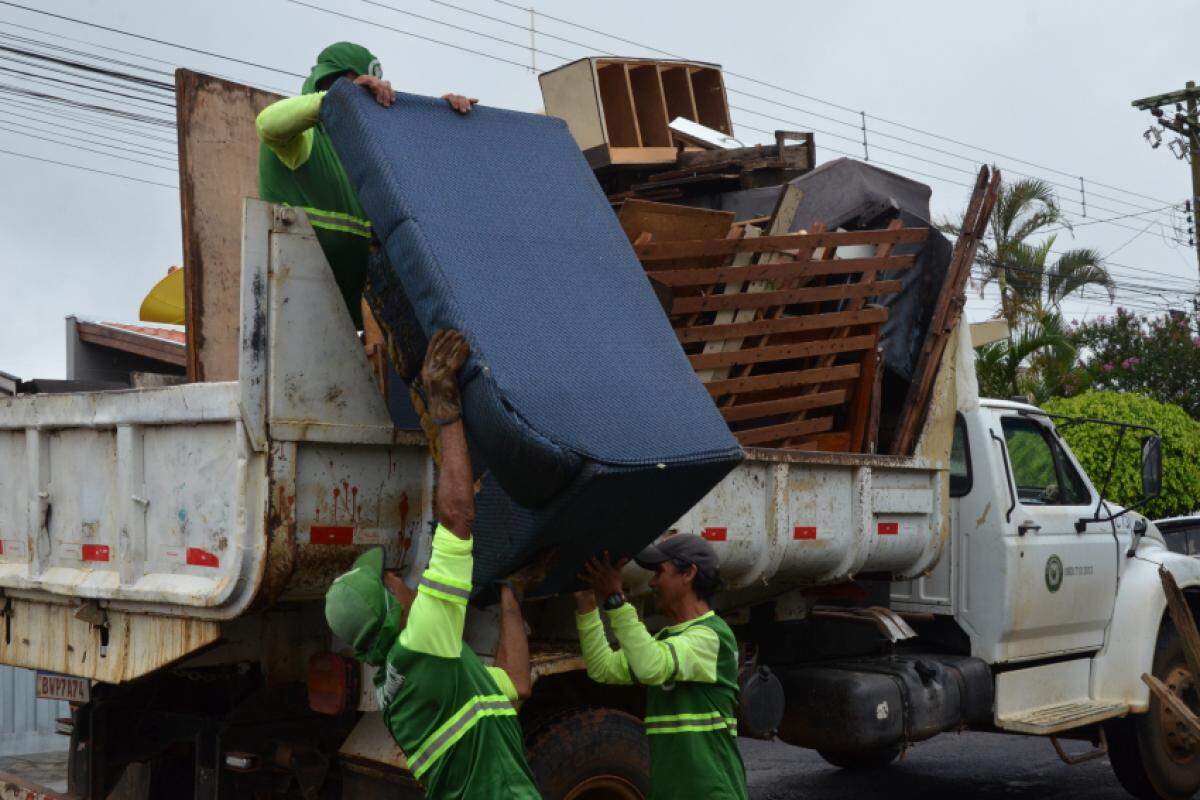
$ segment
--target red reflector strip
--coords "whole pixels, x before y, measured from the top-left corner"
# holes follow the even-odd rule
[[[899,532],[899,523],[895,522],[879,522],[878,524],[877,531],[878,535],[897,535]]]
[[[214,554],[199,548],[191,547],[186,550],[186,564],[194,566],[211,567],[215,568],[219,567],[219,558]]]
[[[110,561],[110,549],[108,545],[88,544],[83,544],[81,550],[81,558],[83,561],[106,562]]]
[[[726,541],[727,537],[727,527],[709,527],[702,530],[702,537],[707,540],[712,541]]]
[[[796,540],[815,540],[817,537],[817,526],[794,526],[793,538]]]
[[[321,526],[313,525],[310,529],[310,544],[319,544],[348,545],[353,544],[354,527],[350,526]]]

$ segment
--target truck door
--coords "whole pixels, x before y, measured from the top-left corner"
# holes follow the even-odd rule
[[[1076,521],[1094,512],[1098,497],[1051,426],[1036,417],[1001,412],[1001,422],[1015,499],[1011,520],[1005,532],[1005,615],[998,649],[1001,661],[1099,649],[1114,608],[1119,548],[1109,524],[1092,523],[1077,533]]]

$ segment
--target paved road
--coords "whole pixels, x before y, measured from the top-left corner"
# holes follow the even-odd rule
[[[960,800],[970,798],[1017,800],[1083,798],[1090,800],[1129,800],[1104,758],[1072,767],[1061,762],[1047,739],[978,733],[945,734],[911,748],[902,760],[879,772],[864,774],[849,773],[827,765],[815,752],[779,743],[739,740],[748,770],[748,781],[751,800],[817,800],[851,798],[855,800]],[[1068,742],[1065,746],[1072,752],[1087,749],[1085,743]]]
[[[1092,800],[1128,800],[1112,773],[1106,758],[1071,767],[1061,763],[1046,739],[970,733],[944,735],[913,747],[902,760],[877,773],[851,774],[827,765],[815,752],[786,745],[743,739],[739,741],[747,766],[751,800],[960,800],[966,798],[986,800],[1066,800],[1071,797]],[[0,771],[16,772],[54,788],[65,790],[65,753],[0,758]],[[1072,750],[1080,745],[1068,743]]]

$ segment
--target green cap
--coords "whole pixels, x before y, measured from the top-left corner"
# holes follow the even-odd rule
[[[378,59],[363,46],[349,42],[338,42],[327,47],[318,55],[317,62],[312,68],[310,74],[303,84],[302,93],[306,94],[315,92],[318,83],[327,76],[338,74],[348,71],[352,71],[359,75],[371,75],[382,78],[382,68]]]
[[[352,648],[356,657],[373,664],[381,664],[399,633],[403,607],[385,587],[382,579],[384,552],[383,547],[375,547],[358,556],[350,570],[335,579],[326,594],[325,611],[327,621],[333,633]]]

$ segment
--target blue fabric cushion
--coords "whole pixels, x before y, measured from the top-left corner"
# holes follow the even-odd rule
[[[473,452],[484,459],[492,492],[528,514],[504,513],[527,526],[494,567],[514,565],[542,544],[569,536],[564,521],[579,519],[564,506],[567,497],[585,498],[593,509],[634,497],[655,507],[619,515],[628,549],[655,537],[741,459],[740,448],[687,361],[622,230],[565,124],[559,119],[480,106],[459,116],[442,100],[400,93],[391,108],[379,106],[365,90],[341,79],[322,103],[322,121],[384,249],[369,271],[367,296],[380,320],[414,362],[428,334],[445,327],[463,330],[473,350],[463,374],[464,409]],[[659,498],[629,488],[634,485],[672,487]],[[481,533],[491,524],[481,507],[477,525]],[[414,377],[417,364],[409,364],[406,377]]]

